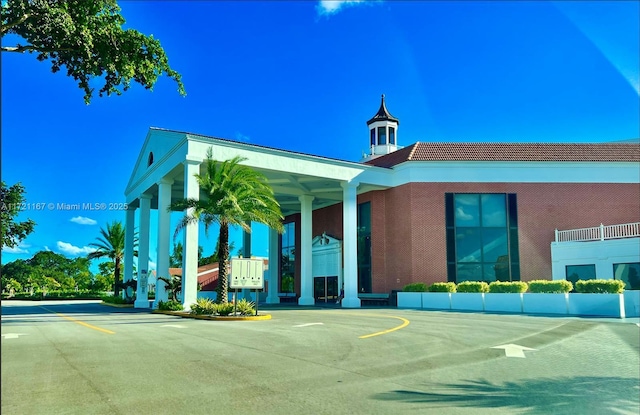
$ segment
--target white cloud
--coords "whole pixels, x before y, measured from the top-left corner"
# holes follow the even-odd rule
[[[367,1],[368,0],[320,0],[316,8],[318,15],[325,16],[329,16],[337,13],[345,8],[360,5],[373,2],[371,0]]]
[[[81,248],[73,245],[69,243],[61,241],[57,241],[57,246],[58,250],[65,254],[75,256],[81,255],[85,255],[95,251],[97,249],[86,246]]]
[[[97,221],[94,220],[87,217],[79,216],[78,216],[71,218],[70,221],[78,224],[85,225],[96,225]]]
[[[16,254],[25,254],[29,253],[28,249],[30,245],[22,243],[21,243],[16,247],[3,247],[2,250],[3,253]]]

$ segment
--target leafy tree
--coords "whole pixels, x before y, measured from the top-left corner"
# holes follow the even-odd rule
[[[94,89],[89,82],[96,78],[104,80],[104,84],[98,92],[99,96],[115,94],[119,95],[129,89],[132,80],[151,90],[160,76],[165,73],[178,84],[178,90],[181,95],[186,95],[180,74],[170,67],[164,50],[158,40],[132,29],[122,29],[125,21],[115,0],[4,0],[2,4],[2,22],[0,33],[2,37],[13,34],[21,37],[27,44],[18,43],[14,46],[1,46],[3,52],[36,53],[39,61],[51,60],[52,72],[58,72],[62,66],[66,67],[67,75],[73,78],[84,92],[85,103],[90,104]]]
[[[27,260],[18,259],[3,265],[1,271],[1,281],[2,287],[6,287],[6,286],[12,278],[17,281],[23,288],[27,288],[28,284],[28,280],[32,272],[32,268]]]
[[[102,227],[100,230],[101,237],[97,237],[97,242],[88,245],[97,249],[86,257],[90,260],[101,258],[110,258],[114,265],[114,295],[118,296],[120,292],[120,285],[121,263],[124,257],[125,233],[125,228],[121,222],[117,221],[113,221],[112,223],[108,224],[106,230]],[[134,255],[137,255],[135,248],[137,244],[137,238],[134,238]]]
[[[22,292],[22,284],[21,284],[16,280],[12,278],[11,279],[10,278],[6,284],[7,285],[3,285],[3,290],[5,290],[10,293],[13,289],[13,293],[20,292]]]
[[[3,180],[0,186],[0,209],[1,219],[0,223],[1,235],[1,247],[15,248],[23,240],[34,230],[36,223],[31,219],[21,222],[16,222],[15,219],[18,214],[22,210],[22,206],[25,202],[25,190],[21,183],[17,183],[9,188]]]
[[[212,148],[207,153],[204,173],[195,175],[201,190],[207,195],[202,199],[183,199],[172,203],[170,209],[179,210],[193,209],[192,214],[185,214],[178,224],[176,230],[176,236],[187,224],[202,222],[207,231],[212,224],[219,224],[219,258],[229,258],[229,226],[240,226],[247,231],[252,231],[248,223],[257,222],[269,226],[279,232],[283,232],[282,217],[280,207],[274,196],[273,189],[269,186],[265,176],[249,167],[239,164],[247,159],[238,156],[222,162],[218,162],[212,158]],[[220,261],[217,291],[217,302],[226,304],[228,297],[228,270],[227,261]]]
[[[93,278],[91,285],[91,289],[98,291],[109,291],[113,289],[115,280],[114,275],[115,266],[113,262],[109,261],[98,264],[98,268],[99,272]]]

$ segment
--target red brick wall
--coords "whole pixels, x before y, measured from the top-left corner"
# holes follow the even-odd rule
[[[444,193],[517,193],[520,265],[522,280],[551,279],[550,243],[554,240],[554,228],[561,230],[640,221],[640,186],[636,184],[491,183],[410,183],[383,191],[375,191],[358,196],[358,203],[371,202],[372,228],[372,280],[374,292],[388,292],[412,282],[430,283],[447,280]],[[325,232],[338,239],[343,240],[342,203],[313,211],[313,237]],[[299,214],[292,217],[296,222],[296,243],[299,247],[300,224]],[[299,259],[296,274],[296,290],[299,295]]]
[[[542,183],[411,183],[381,192],[384,196],[384,202],[372,199],[372,215],[375,219],[372,228],[374,264],[373,271],[374,291],[381,292],[402,288],[406,283],[447,281],[444,193],[517,193],[520,263],[522,279],[526,281],[534,279],[551,279],[550,243],[554,240],[554,229],[570,229],[640,221],[640,187],[636,184],[564,184]],[[382,224],[376,223],[382,209],[386,221]],[[381,251],[378,242],[379,238],[386,241],[385,249]]]

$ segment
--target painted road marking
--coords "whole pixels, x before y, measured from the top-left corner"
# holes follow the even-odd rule
[[[527,358],[524,353],[525,350],[529,351],[533,351],[538,350],[526,347],[514,344],[508,344],[492,347],[494,349],[504,349],[506,357]]]
[[[20,337],[18,336],[22,336],[27,335],[29,334],[17,333],[5,333],[7,334],[2,334],[1,336],[6,339],[15,339]]]
[[[170,327],[177,328],[181,329],[186,328],[185,326],[181,325],[165,324],[167,325],[163,325],[160,327]]]
[[[324,324],[319,322],[317,323],[309,323],[292,326],[295,327],[306,327],[316,325],[322,325]]]
[[[80,325],[108,334],[116,334],[113,331],[95,326],[67,316],[48,309],[44,307],[40,306],[40,308],[57,315],[65,319],[73,322]]]
[[[396,327],[386,330],[383,331],[370,334],[367,335],[359,336],[360,339],[364,339],[372,337],[389,333],[400,329],[405,327],[409,325],[410,321],[406,319],[401,317],[391,316],[378,316],[381,317],[392,318],[397,319],[402,321],[404,322],[400,325]]]

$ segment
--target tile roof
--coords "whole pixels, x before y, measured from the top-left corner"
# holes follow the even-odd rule
[[[624,162],[640,162],[640,143],[636,142],[618,143],[436,143],[418,142],[391,153],[366,162],[366,164],[382,167],[392,167],[406,161],[567,161]]]

